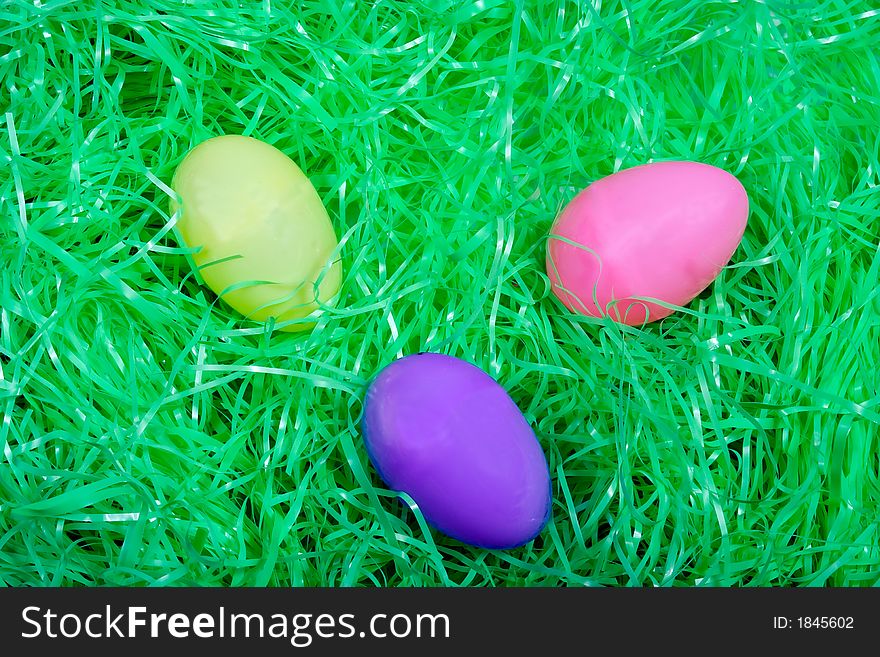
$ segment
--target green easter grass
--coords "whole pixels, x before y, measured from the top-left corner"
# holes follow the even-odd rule
[[[333,3],[13,0],[0,7],[0,581],[4,585],[828,585],[880,585],[880,374],[879,201],[880,17],[867,1],[761,2],[654,1]],[[429,529],[420,514],[383,487],[368,463],[358,427],[365,384],[383,365],[420,349],[444,352],[472,361],[499,379],[527,415],[549,459],[555,497],[552,522],[534,543],[503,553],[468,547]],[[676,157],[722,166],[742,180],[752,202],[748,230],[731,264],[703,296],[662,322],[634,329],[572,315],[551,295],[543,263],[546,234],[555,215],[577,190],[619,168]],[[175,167],[191,146],[221,133],[243,133],[265,140],[289,154],[310,175],[336,226],[345,275],[339,303],[308,334],[290,334],[244,320],[197,282],[174,235],[168,188]]]

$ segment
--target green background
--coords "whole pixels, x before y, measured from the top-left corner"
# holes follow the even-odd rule
[[[0,9],[0,582],[10,585],[877,585],[880,581],[878,450],[880,325],[878,180],[880,144],[880,15],[869,2],[677,1],[340,3],[15,0]],[[481,366],[507,388],[534,428],[550,464],[555,497],[552,522],[534,543],[506,553],[467,547],[428,529],[418,512],[384,489],[368,463],[358,427],[365,384],[383,365],[420,349],[452,354]],[[546,235],[557,212],[580,188],[621,168],[663,159],[693,159],[721,167],[740,178],[752,202],[748,228],[731,264],[703,296],[662,322],[635,329],[572,315],[551,295],[543,263]],[[172,172],[191,146],[222,133],[246,133],[283,149],[310,175],[336,227],[345,274],[340,300],[311,333],[292,336],[243,319],[196,281],[175,236],[168,205]]]

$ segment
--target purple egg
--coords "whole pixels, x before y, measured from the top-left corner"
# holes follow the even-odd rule
[[[467,361],[440,354],[422,353],[401,358],[384,368],[367,389],[362,426],[366,447],[372,463],[390,489],[408,493],[417,504],[428,522],[444,533],[463,542],[490,549],[507,549],[523,545],[536,537],[550,518],[552,496],[548,464],[534,433],[513,400],[493,378]]]

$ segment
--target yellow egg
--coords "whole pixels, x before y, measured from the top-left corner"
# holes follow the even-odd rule
[[[177,168],[172,185],[178,196],[171,204],[172,211],[182,210],[176,227],[187,246],[198,250],[192,256],[205,283],[235,310],[254,320],[264,321],[272,317],[281,322],[306,317],[317,308],[317,301],[326,302],[337,293],[341,280],[341,266],[335,254],[337,239],[326,210],[310,181],[292,160],[275,147],[249,137],[229,135],[209,139],[191,150]],[[286,326],[281,330],[294,331],[311,328],[314,324],[299,322]]]

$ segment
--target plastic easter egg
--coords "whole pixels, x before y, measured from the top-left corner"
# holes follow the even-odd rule
[[[177,168],[172,183],[181,204],[177,228],[187,247],[199,249],[192,256],[205,283],[235,310],[252,319],[264,321],[273,316],[279,322],[303,318],[316,309],[318,301],[326,302],[337,293],[341,279],[341,264],[332,261],[337,242],[328,214],[310,181],[295,163],[275,147],[250,137],[227,135],[206,140],[191,150]],[[294,331],[312,327],[311,323],[292,323],[281,329]],[[178,200],[172,200],[172,211],[178,210]]]
[[[423,353],[405,357],[386,366],[372,382],[367,390],[362,426],[368,454],[379,475],[391,489],[408,493],[419,507],[427,521],[442,532],[465,543],[492,549],[507,549],[527,543],[538,535],[550,517],[551,487],[547,462],[532,429],[512,399],[492,377],[470,363],[443,354]]]
[[[642,298],[649,298],[680,306],[686,305],[713,281],[735,251],[745,230],[749,208],[747,193],[738,180],[726,171],[706,164],[684,161],[672,161],[647,164],[624,170],[594,182],[573,199],[554,222],[548,243],[546,264],[553,291],[568,309],[585,315],[610,317],[626,324],[637,325],[667,317],[673,310]]]

